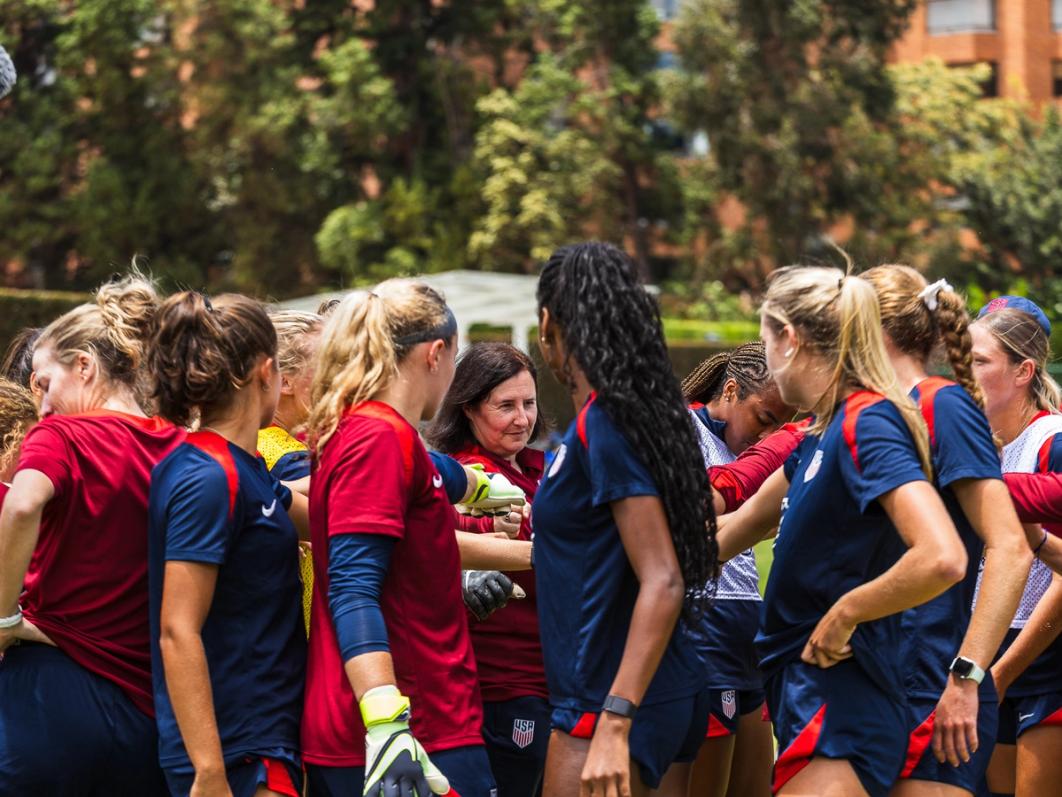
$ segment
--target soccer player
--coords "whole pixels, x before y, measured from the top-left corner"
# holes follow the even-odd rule
[[[454,376],[457,322],[440,295],[421,282],[391,279],[370,290],[349,294],[329,316],[322,334],[307,437],[317,462],[311,479],[311,522],[315,575],[302,743],[311,795],[394,794],[401,781],[421,795],[446,793],[451,787],[463,797],[489,797],[495,786],[481,735],[482,709],[461,589],[455,512],[417,432],[417,424],[434,416]]]
[[[1043,562],[1035,560],[999,660],[992,669],[1000,693],[999,742],[989,770],[989,784],[995,792],[1029,796],[1050,793],[1062,777],[1062,764],[1056,752],[1062,741],[1062,697],[1057,678],[1062,669],[1062,641],[1056,638],[1062,594],[1057,578]],[[1022,297],[1002,296],[986,305],[971,328],[975,376],[985,396],[985,407],[990,426],[1003,445],[1003,472],[1062,472],[1062,415],[1058,414],[1062,392],[1046,370],[1049,354],[1050,321],[1036,304]],[[1036,529],[1034,534],[1036,554],[1046,539],[1046,532]]]
[[[538,489],[534,505],[536,581],[544,660],[553,721],[543,789],[545,796],[645,794],[675,761],[691,762],[704,738],[707,716],[705,674],[680,613],[695,622],[711,596],[705,585],[715,575],[714,528],[707,479],[686,405],[668,359],[656,304],[639,282],[630,259],[613,245],[586,243],[557,249],[543,268],[538,287],[540,344],[545,362],[571,392],[577,414]]]
[[[900,612],[931,599],[962,578],[966,571],[966,554],[941,499],[926,477],[931,471],[928,436],[921,414],[897,383],[884,347],[877,297],[869,283],[831,268],[788,267],[773,273],[761,312],[761,329],[769,369],[785,402],[816,416],[797,450],[719,530],[720,557],[727,559],[762,538],[780,523],[757,643],[767,681],[768,704],[780,748],[774,774],[774,790],[781,795],[887,795],[902,766],[908,741]]]
[[[100,287],[94,300],[71,311],[48,326],[37,341],[32,362],[42,394],[41,421],[28,433],[0,519],[0,650],[7,648],[0,669],[0,787],[12,793],[51,795],[120,794],[161,795],[167,793],[159,763],[151,684],[147,571],[147,502],[151,468],[183,440],[184,432],[165,420],[146,417],[137,402],[137,378],[143,362],[142,342],[158,304],[152,285],[136,276]]]
[[[754,553],[750,548],[722,566],[714,605],[703,619],[696,638],[700,654],[708,666],[711,703],[707,737],[694,765],[689,788],[690,794],[722,797],[728,793],[750,797],[770,795],[770,768],[774,756],[773,739],[769,723],[764,721],[765,691],[754,642],[760,614],[759,577]],[[695,426],[706,467],[723,466],[782,425],[794,412],[782,401],[767,369],[763,345],[757,341],[706,359],[683,380],[682,388],[696,421]],[[676,784],[677,794],[686,794],[685,784]]]
[[[936,483],[965,547],[968,560],[966,577],[941,595],[904,613],[903,622],[910,737],[906,761],[893,795],[939,795],[941,783],[951,786],[950,793],[973,794],[982,780],[995,742],[999,705],[991,677],[985,677],[1018,605],[1033,556],[1002,479],[997,449],[981,406],[984,400],[973,375],[969,321],[964,300],[942,280],[929,286],[919,272],[906,266],[889,265],[874,267],[861,276],[874,287],[879,300],[887,350],[902,389],[907,390],[919,406],[928,428]],[[927,373],[927,365],[932,353],[942,343],[959,384]],[[974,611],[971,607],[979,572],[984,586]]]
[[[484,707],[484,738],[500,797],[535,797],[541,782],[549,736],[550,713],[542,657],[533,572],[508,572],[505,577],[521,587],[527,597],[507,603],[492,615],[470,625]],[[506,343],[477,343],[468,348],[458,360],[454,380],[427,437],[431,444],[465,465],[480,465],[487,473],[501,473],[524,493],[528,502],[533,502],[543,470],[543,453],[530,447],[539,430],[536,369],[527,355]],[[507,516],[471,518],[481,534],[495,533],[511,520],[516,520],[513,538],[531,543],[531,518],[506,506]]]
[[[196,292],[182,292],[163,301],[148,356],[161,416],[185,427],[197,416],[200,428],[153,469],[149,508],[149,575],[154,697],[159,731],[159,757],[173,795],[230,794],[234,797],[302,797],[299,733],[305,663],[305,636],[299,604],[298,534],[287,512],[294,496],[268,470],[256,451],[258,431],[273,419],[282,383],[276,364],[277,337],[267,314],[255,300],[227,294],[212,300]]]

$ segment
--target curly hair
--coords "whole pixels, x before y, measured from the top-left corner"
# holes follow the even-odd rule
[[[38,412],[33,396],[27,388],[9,379],[0,378],[0,472],[4,472],[16,461],[22,441],[30,427],[38,421]]]
[[[741,345],[730,351],[721,352],[703,361],[682,381],[682,390],[687,401],[708,404],[721,396],[728,380],[733,379],[737,385],[739,401],[763,393],[773,386],[773,381],[767,368],[764,343],[754,342]]]
[[[687,406],[669,360],[657,305],[636,276],[634,265],[626,254],[611,244],[588,242],[564,247],[554,252],[541,272],[537,295],[540,312],[546,308],[559,327],[566,349],[597,392],[597,403],[620,428],[653,474],[669,523],[670,533],[686,585],[685,615],[694,618],[707,608],[714,593],[718,564],[715,515],[709,499],[709,483]]]

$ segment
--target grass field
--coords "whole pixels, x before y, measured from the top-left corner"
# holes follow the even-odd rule
[[[773,562],[773,538],[761,542],[755,546],[756,563],[759,571],[760,587],[761,596],[763,594],[770,568]]]

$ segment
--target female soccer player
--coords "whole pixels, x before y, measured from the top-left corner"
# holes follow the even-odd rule
[[[538,288],[540,343],[546,364],[571,392],[578,413],[538,490],[534,506],[536,581],[543,649],[553,724],[544,779],[545,796],[645,794],[676,760],[691,762],[704,738],[707,713],[704,672],[680,613],[695,621],[711,595],[703,586],[715,575],[714,528],[706,474],[689,415],[669,362],[656,305],[637,279],[630,259],[615,246],[586,242],[557,250],[544,266]]]
[[[730,557],[767,535],[780,522],[757,642],[780,753],[775,767],[774,790],[782,795],[886,795],[901,769],[907,744],[900,612],[933,598],[965,575],[966,554],[941,499],[926,477],[931,470],[927,434],[922,415],[898,385],[884,348],[877,298],[869,283],[834,269],[790,267],[773,273],[761,312],[761,329],[769,369],[786,402],[816,416],[799,448],[729,520],[719,532],[720,557]]]
[[[417,424],[434,416],[453,378],[457,326],[453,314],[435,291],[420,282],[392,279],[372,289],[348,295],[332,313],[323,331],[308,429],[316,463],[311,482],[311,521],[315,573],[306,698],[301,740],[312,795],[393,794],[401,781],[421,795],[446,793],[450,786],[463,797],[489,797],[495,787],[481,734],[482,711],[460,582],[460,562],[454,530],[456,518],[440,477],[417,434]]]
[[[305,636],[299,604],[298,535],[286,512],[294,496],[268,470],[256,451],[258,431],[273,419],[282,383],[276,364],[277,335],[263,308],[252,299],[232,294],[211,300],[196,292],[174,294],[162,304],[148,358],[161,415],[184,427],[198,416],[200,429],[155,467],[151,480],[149,570],[154,695],[160,739],[159,757],[173,795],[302,796],[302,781],[299,740],[305,660]]]
[[[770,723],[763,721],[765,696],[754,641],[760,613],[759,577],[754,553],[750,548],[723,566],[716,593],[716,602],[703,620],[697,638],[700,653],[708,665],[711,706],[706,740],[694,764],[689,793],[709,797],[726,794],[767,797],[770,792],[770,769],[774,753]],[[729,464],[746,449],[781,426],[794,412],[783,402],[768,372],[762,343],[751,343],[709,358],[688,375],[681,385],[694,417],[702,454],[707,467]],[[685,787],[676,792],[685,795]]]
[[[145,417],[136,399],[136,381],[143,361],[142,339],[157,309],[154,287],[137,276],[101,287],[94,300],[67,313],[43,330],[32,358],[42,397],[42,421],[28,433],[0,519],[0,647],[7,650],[0,668],[0,784],[15,794],[167,794],[159,765],[151,685],[147,572],[147,501],[151,468],[183,440],[184,432],[163,419]]]
[[[992,669],[1000,691],[999,746],[989,771],[989,783],[995,791],[1027,796],[1049,793],[1062,777],[1062,764],[1056,752],[1062,741],[1062,697],[1057,678],[1062,669],[1062,641],[1056,640],[1047,645],[1036,642],[1053,625],[1057,629],[1062,590],[1052,583],[1051,571],[1042,561],[1035,561],[1017,612],[1012,619],[1001,658]],[[974,373],[985,396],[985,408],[991,428],[1003,444],[1003,468],[1004,472],[1062,472],[1062,417],[1058,412],[1062,392],[1048,373],[1050,323],[1040,307],[1021,297],[1002,297],[987,304],[971,328],[973,339]],[[1039,617],[1056,615],[1047,628]],[[1011,752],[1016,740],[1016,754]]]
[[[1002,479],[996,446],[982,409],[983,397],[973,376],[969,322],[964,300],[942,281],[929,286],[918,272],[906,266],[888,265],[874,268],[862,275],[874,288],[879,299],[886,346],[900,385],[919,405],[929,431],[935,481],[966,549],[969,564],[963,580],[936,598],[904,613],[903,622],[910,737],[906,762],[893,795],[940,795],[942,783],[951,787],[947,792],[973,794],[982,780],[995,742],[999,702],[987,672],[1018,605],[1032,555]],[[959,384],[927,373],[931,354],[942,343]],[[979,572],[984,576],[982,596],[971,614],[971,607]]]
[[[507,576],[525,591],[526,599],[509,602],[506,607],[480,622],[471,623],[471,632],[484,706],[484,737],[500,797],[534,797],[540,786],[549,736],[549,707],[542,657],[533,572],[508,572]],[[531,447],[539,431],[536,369],[527,355],[506,343],[477,343],[466,350],[458,360],[454,380],[427,437],[432,445],[466,465],[479,465],[489,473],[501,473],[533,502],[543,470],[543,453]],[[531,541],[531,523],[520,513],[512,513],[517,523],[515,539]],[[478,519],[481,533],[496,532],[496,517]]]

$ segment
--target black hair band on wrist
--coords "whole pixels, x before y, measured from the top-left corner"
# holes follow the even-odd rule
[[[1048,537],[1048,532],[1044,529],[1042,538],[1037,546],[1033,549],[1034,557],[1039,560],[1039,555],[1040,551],[1043,547],[1047,541]]]

